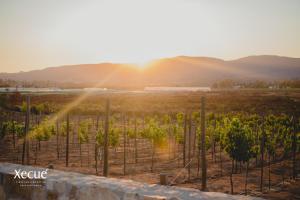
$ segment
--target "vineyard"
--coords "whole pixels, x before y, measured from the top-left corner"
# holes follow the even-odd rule
[[[185,94],[177,97],[172,95],[156,97],[114,96],[107,96],[97,97],[95,101],[89,100],[67,109],[63,109],[71,102],[60,102],[60,97],[47,102],[43,100],[50,97],[33,96],[7,97],[5,98],[15,98],[15,105],[6,105],[1,109],[0,134],[0,161],[44,166],[52,168],[75,171],[102,176],[125,178],[146,182],[197,188],[203,190],[276,198],[277,193],[285,193],[292,188],[295,193],[293,197],[299,197],[300,145],[300,138],[299,93],[289,94],[260,94],[253,98],[253,94],[207,94]],[[135,98],[141,101],[135,102]],[[161,178],[166,176],[166,180]]]

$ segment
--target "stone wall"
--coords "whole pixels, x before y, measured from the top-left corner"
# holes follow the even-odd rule
[[[240,196],[234,196],[226,194],[213,192],[204,192],[194,189],[188,189],[170,186],[152,185],[129,180],[110,178],[106,178],[98,176],[80,174],[80,173],[67,172],[55,170],[47,170],[46,178],[38,177],[38,179],[24,179],[20,176],[22,171],[24,171],[23,175],[30,171],[29,176],[30,177],[34,176],[33,172],[36,172],[36,178],[39,171],[44,171],[47,169],[43,168],[6,163],[0,163],[0,200],[10,199],[27,200],[41,200],[45,199],[56,200],[66,200],[70,199],[87,200],[95,199],[100,200],[173,200],[181,199],[194,200],[218,200],[259,199],[259,198]],[[19,173],[17,177],[15,170]]]

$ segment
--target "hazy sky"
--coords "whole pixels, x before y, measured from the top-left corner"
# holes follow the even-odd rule
[[[151,59],[181,55],[200,56],[209,56],[230,59],[257,54],[272,54],[296,57],[300,57],[300,0],[148,0],[0,0],[0,71],[12,72],[25,71],[47,67],[68,64],[111,62],[121,62],[142,63]]]

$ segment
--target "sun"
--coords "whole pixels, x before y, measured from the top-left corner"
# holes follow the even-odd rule
[[[142,61],[134,62],[134,64],[140,69],[144,69],[148,67],[150,66],[148,65],[150,65],[152,61],[150,60],[144,60],[146,61]]]

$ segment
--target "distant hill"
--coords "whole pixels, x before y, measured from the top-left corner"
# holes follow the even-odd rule
[[[148,67],[141,69],[134,65],[126,64],[114,64],[110,63],[92,64],[87,64],[63,66],[46,68],[41,70],[35,70],[27,72],[11,73],[0,73],[0,79],[6,79],[32,81],[49,81],[62,82],[89,83],[98,84],[98,86],[112,87],[116,87],[120,86],[125,87],[140,87],[153,85],[158,86],[208,86],[217,81],[226,79],[247,80],[264,80],[268,81],[272,80],[293,79],[300,78],[300,58],[295,58],[264,55],[260,56],[251,56],[242,58],[235,60],[226,61],[221,59],[206,57],[195,57],[181,56],[156,60],[151,62]]]

